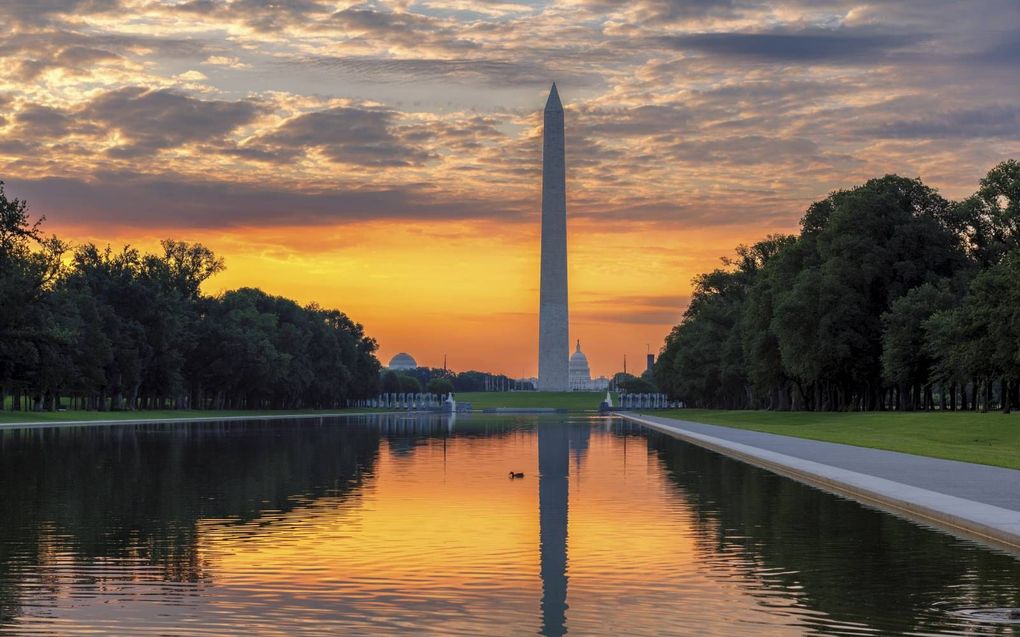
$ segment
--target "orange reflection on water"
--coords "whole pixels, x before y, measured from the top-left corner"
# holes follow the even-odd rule
[[[269,513],[247,524],[251,532],[242,532],[238,525],[210,519],[200,523],[201,550],[210,561],[217,587],[277,592],[280,596],[343,600],[366,613],[413,602],[450,603],[461,613],[536,617],[543,588],[540,566],[538,435],[534,429],[517,429],[498,436],[437,438],[415,441],[393,437],[383,442],[374,468],[354,497],[322,499],[286,513]],[[675,494],[663,480],[661,468],[648,453],[644,440],[615,437],[587,426],[573,427],[561,461],[569,472],[567,567],[569,605],[582,609],[589,592],[599,590],[614,595],[648,588],[649,580],[694,567],[694,541],[687,527],[689,517],[675,506]],[[510,480],[509,470],[525,472],[525,479]],[[497,608],[490,603],[492,595],[501,599]],[[593,607],[588,611],[604,615],[607,610]],[[495,620],[493,634],[503,634]],[[564,422],[542,426],[567,427]]]
[[[358,595],[382,589],[397,590],[409,595],[468,587],[533,587],[538,571],[535,544],[538,533],[536,480],[508,480],[508,468],[535,474],[535,441],[532,435],[513,434],[499,439],[497,445],[471,439],[431,440],[409,449],[383,442],[375,467],[353,499],[322,499],[310,506],[251,522],[252,535],[240,535],[236,526],[208,520],[201,523],[202,547],[215,558],[216,582],[225,586],[259,584],[290,582],[304,586],[339,586],[348,594]]]

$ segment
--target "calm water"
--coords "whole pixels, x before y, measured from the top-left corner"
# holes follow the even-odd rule
[[[972,607],[1020,607],[1020,561],[825,494],[666,437],[608,419],[477,416],[457,419],[374,416],[331,421],[74,429],[0,433],[0,634],[121,635],[519,635],[1020,635],[1020,626],[968,623],[957,611]],[[509,470],[524,471],[525,479],[508,480]]]

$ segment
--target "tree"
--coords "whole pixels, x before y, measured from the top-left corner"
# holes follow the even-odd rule
[[[881,315],[889,310],[893,301],[927,280],[947,278],[967,265],[960,238],[945,223],[951,216],[951,204],[917,180],[888,175],[850,190],[833,193],[823,205],[815,206],[805,218],[801,239],[815,252],[803,261],[805,266],[795,277],[791,290],[776,307],[775,327],[784,366],[805,387],[807,406],[822,409],[876,408],[881,401]]]
[[[428,381],[427,388],[428,392],[442,396],[454,392],[454,387],[453,383],[449,378],[441,377],[436,377]]]
[[[385,393],[396,393],[400,391],[400,382],[396,373],[391,370],[389,370],[383,373],[381,385],[381,391]]]
[[[56,319],[50,305],[49,295],[63,270],[63,256],[68,246],[55,237],[45,238],[41,230],[42,218],[33,221],[28,214],[28,203],[22,200],[7,198],[2,181],[0,181],[0,405],[4,400],[8,387],[13,391],[12,408],[20,409],[22,392],[43,381],[48,385],[56,381],[57,366],[63,365],[57,354],[67,342],[68,334]],[[34,402],[40,407],[41,398]]]
[[[399,383],[399,391],[402,393],[416,393],[421,392],[422,388],[421,383],[415,377],[404,374],[398,374],[397,376]]]
[[[883,377],[898,388],[898,409],[915,410],[922,402],[926,408],[933,408],[931,385],[934,368],[934,360],[927,345],[928,336],[924,327],[926,321],[936,313],[951,308],[958,300],[951,291],[947,280],[937,285],[929,282],[915,288],[893,302],[890,310],[882,315],[882,359]]]
[[[1011,159],[1003,162],[991,169],[981,181],[978,191],[971,197],[957,206],[955,211],[958,222],[970,254],[980,266],[985,267],[998,263],[1011,251],[1020,248],[1020,162]]]
[[[1020,386],[1020,313],[1016,312],[1020,304],[1020,250],[1014,250],[1007,253],[1000,262],[980,272],[971,282],[966,296],[958,308],[937,313],[924,324],[931,336],[927,354],[933,357],[941,376],[962,375],[970,377],[976,389],[978,382],[984,386],[984,409],[990,408],[993,382],[998,381],[1000,385],[1000,403],[1003,410],[1009,412],[1016,402],[1016,395]]]

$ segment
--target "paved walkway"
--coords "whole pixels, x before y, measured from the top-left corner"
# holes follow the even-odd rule
[[[617,413],[623,417],[699,445],[836,493],[977,539],[1020,553],[1020,470],[1016,470],[785,436],[647,415]]]

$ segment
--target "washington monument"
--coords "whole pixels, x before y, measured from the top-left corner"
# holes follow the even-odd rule
[[[538,389],[542,391],[569,391],[568,366],[569,348],[566,226],[564,111],[554,82],[544,110],[541,265],[539,324],[539,356]]]

